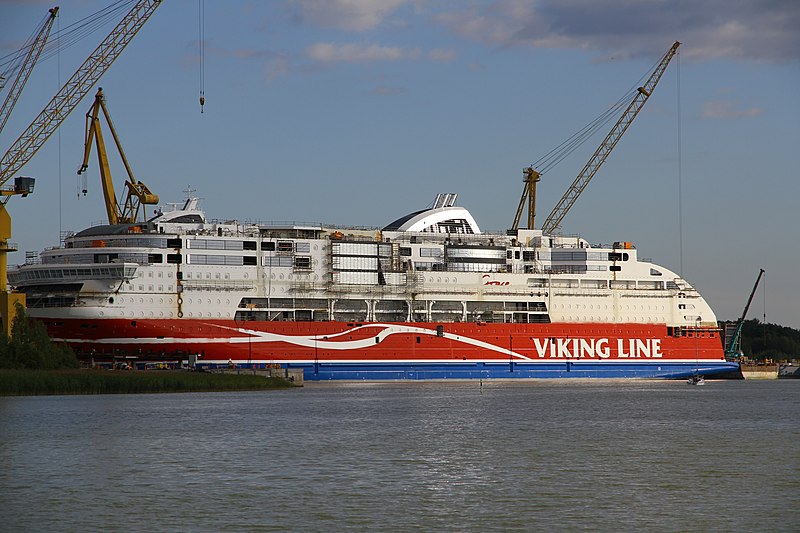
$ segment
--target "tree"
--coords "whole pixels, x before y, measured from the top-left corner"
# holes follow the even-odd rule
[[[39,321],[29,319],[22,305],[17,304],[15,316],[12,323],[12,335],[10,339],[3,336],[0,340],[0,368],[19,368],[49,370],[63,368],[75,368],[79,366],[77,359],[71,349],[66,345],[53,343],[47,333],[45,326]]]

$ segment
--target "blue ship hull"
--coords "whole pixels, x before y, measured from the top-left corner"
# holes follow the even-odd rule
[[[330,363],[286,364],[285,368],[303,368],[305,381],[353,381],[479,379],[545,379],[549,378],[564,379],[630,378],[649,379],[685,379],[693,375],[712,377],[739,371],[738,363],[722,361],[711,363],[632,363],[611,364],[607,362],[501,363],[401,363]]]

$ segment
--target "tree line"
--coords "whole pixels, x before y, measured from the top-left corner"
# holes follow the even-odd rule
[[[792,328],[769,323],[763,323],[757,319],[750,319],[743,323],[741,343],[742,352],[748,357],[754,359],[763,359],[770,358],[774,360],[800,359],[800,331]]]

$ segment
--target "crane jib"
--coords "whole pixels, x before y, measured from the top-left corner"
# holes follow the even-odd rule
[[[552,233],[557,230],[569,210],[601,166],[634,119],[652,93],[663,74],[669,63],[676,53],[680,43],[676,41],[662,58],[644,85],[639,87],[630,103],[565,193],[542,224],[542,230],[546,233]],[[524,197],[528,195],[528,190],[526,186]]]

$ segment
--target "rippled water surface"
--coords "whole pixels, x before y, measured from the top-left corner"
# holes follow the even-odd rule
[[[695,388],[682,382],[644,381],[485,383],[306,384],[305,388],[267,392],[0,398],[0,531],[529,531],[578,530],[599,531],[800,531],[800,380],[719,382]]]

